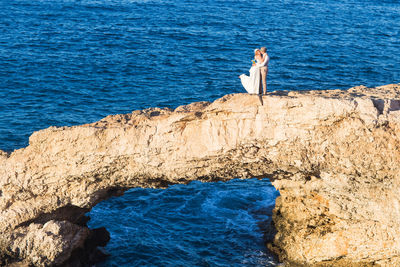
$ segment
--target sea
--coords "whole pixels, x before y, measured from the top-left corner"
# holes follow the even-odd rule
[[[150,107],[175,107],[197,101],[212,101],[227,94],[244,92],[238,76],[249,71],[254,48],[266,46],[270,57],[268,80],[268,91],[297,90],[346,89],[358,85],[375,86],[400,82],[400,1],[391,0],[173,0],[0,0],[0,149],[10,152],[28,145],[29,137],[33,132],[51,126],[69,126],[93,122],[111,114],[127,113]],[[266,176],[264,179],[232,180],[228,182],[207,183],[193,182],[187,185],[174,185],[166,189],[131,189],[122,196],[110,199],[99,204],[88,213],[90,227],[106,227],[112,237],[105,249],[110,255],[107,260],[95,266],[275,266],[279,263],[274,255],[266,249],[265,242],[275,234],[270,217],[278,194]]]

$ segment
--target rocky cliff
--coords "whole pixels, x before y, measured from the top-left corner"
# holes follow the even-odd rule
[[[277,232],[274,242],[268,246],[280,255],[280,260],[299,264],[334,265],[377,264],[391,266],[400,264],[400,148],[400,85],[389,85],[375,88],[355,87],[347,90],[280,92],[263,96],[261,105],[259,96],[244,94],[228,95],[212,103],[201,102],[179,107],[174,110],[154,108],[123,115],[109,116],[95,123],[71,127],[53,127],[31,134],[28,147],[17,150],[10,154],[0,151],[0,264],[10,264],[16,261],[37,266],[66,264],[96,236],[86,225],[85,213],[101,201],[132,187],[165,187],[170,184],[185,183],[194,180],[211,181],[255,177],[269,177],[282,196],[277,199],[273,217]]]

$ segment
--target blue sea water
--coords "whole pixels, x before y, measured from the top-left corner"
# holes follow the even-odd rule
[[[174,185],[167,189],[133,189],[129,191],[122,197],[118,197],[101,203],[92,210],[90,226],[97,227],[106,225],[111,232],[111,240],[107,247],[111,257],[105,262],[97,266],[209,266],[275,266],[278,262],[266,248],[264,240],[273,238],[274,230],[271,226],[271,216],[277,192],[267,179],[260,180],[254,179],[244,180],[233,180],[226,182],[209,183],[193,182],[188,185]]]
[[[234,0],[15,0],[1,0],[0,5],[0,149],[10,151],[27,146],[29,135],[34,131],[53,126],[75,125],[96,121],[110,114],[126,113],[149,107],[174,107],[196,101],[210,101],[229,93],[244,92],[237,75],[248,72],[254,47],[267,46],[271,58],[268,82],[269,90],[344,89],[360,84],[371,86],[400,82],[400,1],[388,0],[256,0],[252,1]],[[251,180],[245,181],[236,180],[226,183],[178,185],[166,190],[134,189],[122,196],[100,204],[90,212],[92,226],[106,226],[113,237],[106,249],[113,254],[103,266],[132,266],[136,265],[171,266],[259,266],[273,264],[271,256],[263,245],[263,232],[268,231],[262,227],[270,218],[270,210],[277,194],[267,180]]]

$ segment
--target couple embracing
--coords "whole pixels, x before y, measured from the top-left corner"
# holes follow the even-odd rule
[[[267,90],[266,77],[267,79],[268,69],[269,57],[267,51],[265,47],[261,47],[260,49],[254,49],[254,58],[252,66],[249,71],[250,76],[243,74],[239,76],[241,80],[243,86],[249,94],[261,94],[261,80],[262,82],[263,94],[265,95]]]

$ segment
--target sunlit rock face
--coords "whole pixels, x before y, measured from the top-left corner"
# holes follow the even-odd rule
[[[279,92],[260,97],[246,94],[228,95],[212,103],[201,102],[179,107],[174,110],[153,108],[122,115],[109,116],[95,123],[71,127],[53,127],[34,133],[30,138],[29,146],[9,154],[0,151],[0,263],[4,265],[15,261],[42,266],[66,263],[77,250],[83,249],[92,233],[86,226],[85,213],[99,202],[132,187],[165,187],[170,184],[185,183],[193,180],[212,181],[236,178],[269,177],[280,193],[274,212],[274,222],[278,232],[270,248],[277,252],[281,260],[301,264],[378,264],[391,266],[399,264],[400,246],[399,172],[400,152],[400,85],[388,85],[376,88],[356,87],[347,90]]]

